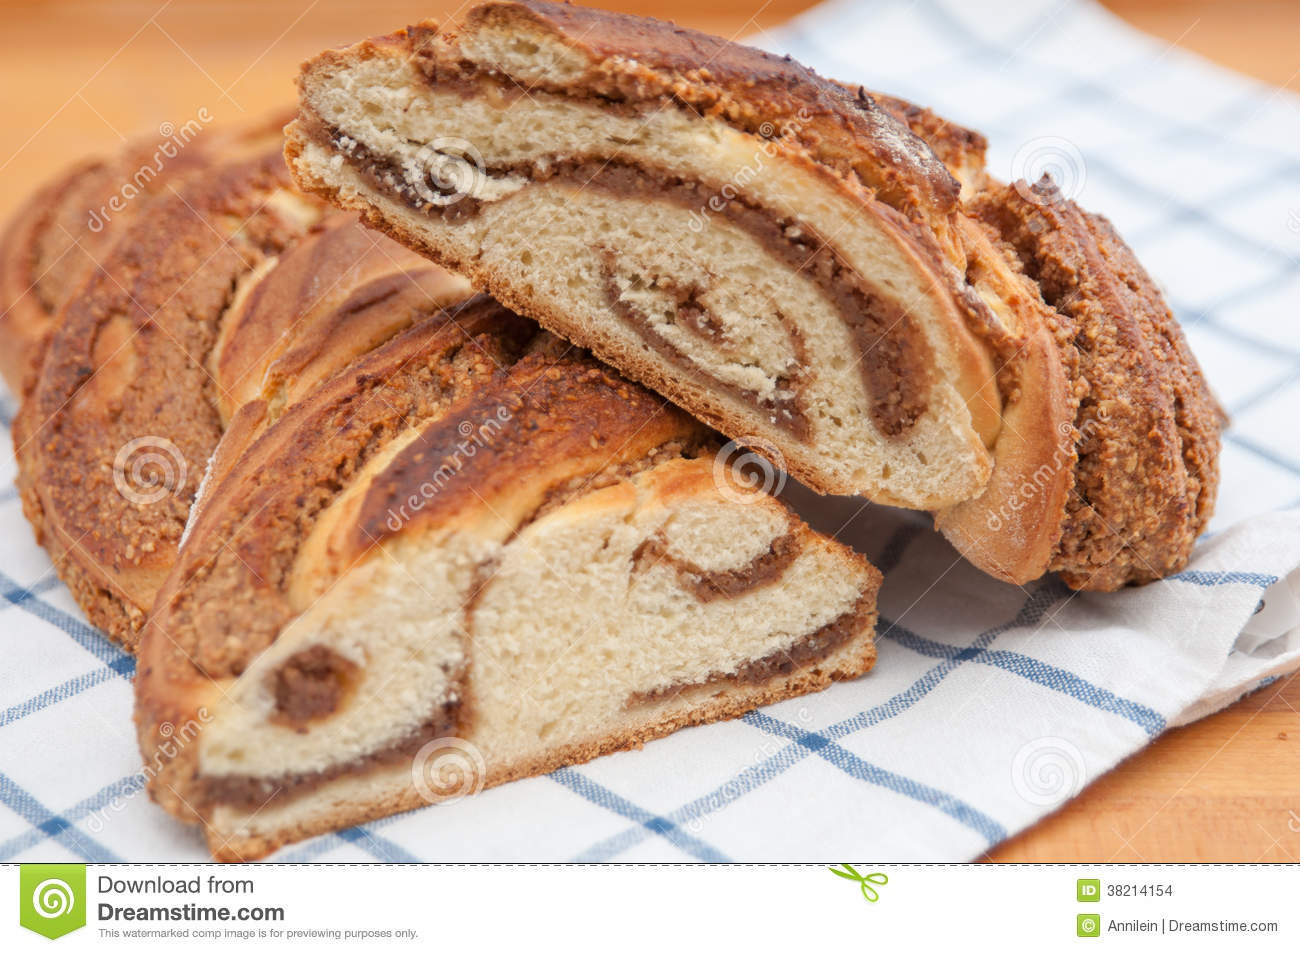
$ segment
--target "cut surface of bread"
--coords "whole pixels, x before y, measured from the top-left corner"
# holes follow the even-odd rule
[[[959,185],[925,144],[885,110],[787,60],[655,21],[530,0],[484,4],[471,10],[463,25],[440,32],[431,24],[319,57],[304,68],[301,117],[290,126],[287,156],[298,184],[362,213],[367,221],[465,276],[500,300],[598,355],[732,437],[779,451],[777,463],[814,488],[916,507],[946,506],[978,493],[988,480],[1001,411],[992,357],[969,326],[955,224]]]
[[[208,149],[205,165],[163,194],[142,198],[137,219],[123,225],[86,282],[66,300],[52,323],[42,368],[13,425],[24,510],[74,596],[92,622],[131,650],[158,588],[173,562],[197,490],[221,434],[234,423],[250,434],[329,373],[415,319],[467,294],[465,282],[292,189],[283,162],[280,130],[266,127],[257,134],[223,138],[222,150]]]
[[[906,101],[822,80],[798,64],[656,21],[535,0],[502,0],[477,6],[460,23],[441,29],[432,23],[321,55],[303,68],[300,117],[289,127],[287,154],[295,180],[470,279],[741,441],[748,439],[812,488],[935,510],[937,525],[972,562],[999,579],[1022,584],[1054,569],[1077,588],[1112,589],[1181,569],[1213,505],[1220,412],[1157,289],[1110,227],[1049,190],[1001,186],[984,169],[984,137]],[[1114,402],[1118,415],[1103,427],[1094,409]],[[1139,459],[1152,469],[1149,483],[1130,469]]]
[[[202,823],[214,857],[253,860],[285,843],[441,799],[435,779],[445,770],[468,771],[473,790],[641,744],[683,726],[714,720],[864,673],[872,665],[877,573],[859,555],[813,532],[771,497],[742,487],[716,468],[712,432],[580,352],[483,296],[456,312],[419,321],[318,388],[269,426],[209,490],[142,637],[136,716],[146,763],[162,764],[150,791],[169,812]],[[178,725],[201,725],[188,746],[166,745]]]

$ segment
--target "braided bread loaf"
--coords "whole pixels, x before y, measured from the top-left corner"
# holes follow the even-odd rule
[[[1210,511],[1217,482],[1219,410],[1160,295],[1112,229],[1056,195],[1002,187],[983,171],[983,138],[909,104],[828,82],[793,62],[657,21],[540,0],[490,0],[446,30],[430,23],[321,55],[303,67],[300,117],[290,126],[287,159],[300,186],[346,208],[656,390],[734,439],[746,440],[816,489],[936,511],[937,524],[972,561],[997,577],[1021,584],[1053,568],[1077,588],[1108,589],[1157,578],[1184,565]]]
[[[821,489],[934,510],[938,527],[981,569],[1016,583],[1055,569],[1075,588],[1113,589],[1180,569],[1213,507],[1221,415],[1166,304],[1112,227],[1041,185],[1001,185],[984,170],[982,138],[909,103],[824,81],[796,64],[664,24],[532,0],[479,6],[451,32],[428,24],[308,63],[286,153],[303,194],[291,188],[272,126],[206,133],[98,228],[84,216],[139,165],[143,147],[76,169],[28,203],[0,244],[1,371],[24,400],[14,431],[24,509],[88,617],[140,655],[136,720],[154,797],[177,816],[202,823],[215,857],[250,860],[292,840],[439,799],[424,771],[447,743],[472,756],[475,786],[524,777],[859,675],[872,667],[877,572],[716,463],[717,434],[562,339],[576,341]],[[423,257],[454,267],[561,336],[557,338]],[[350,208],[404,244],[379,237],[313,195]],[[201,726],[177,746],[176,726]]]
[[[202,822],[215,857],[251,860],[289,841],[432,801],[422,750],[453,742],[482,764],[476,785],[499,783],[644,742],[682,726],[724,718],[864,673],[872,666],[877,573],[862,557],[811,530],[781,504],[717,464],[714,432],[487,297],[468,299],[466,282],[287,186],[280,137],[261,129],[206,145],[206,159],[117,229],[94,271],[49,320],[46,354],[15,427],[25,509],[86,614],[139,656],[136,717],[154,798],[179,817]],[[121,453],[142,439],[167,472],[139,479]]]

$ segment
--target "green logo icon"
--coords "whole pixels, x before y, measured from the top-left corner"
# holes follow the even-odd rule
[[[1099,937],[1101,933],[1101,923],[1100,916],[1094,913],[1077,915],[1077,927],[1076,932],[1078,937]]]
[[[859,873],[852,865],[845,863],[840,865],[843,870],[832,867],[827,868],[835,875],[858,883],[865,899],[873,904],[879,900],[879,894],[874,885],[882,886],[888,883],[888,876],[882,872],[874,872],[864,875]]]
[[[20,874],[19,923],[25,928],[51,939],[56,939],[86,925],[86,866],[82,864],[22,864]]]
[[[1100,899],[1100,883],[1099,879],[1077,879],[1077,902],[1098,902]]]

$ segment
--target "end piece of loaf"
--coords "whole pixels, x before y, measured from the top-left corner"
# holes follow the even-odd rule
[[[936,513],[936,525],[974,564],[1007,581],[1021,583],[1053,570],[1072,588],[1103,591],[1152,581],[1184,569],[1196,540],[1212,517],[1219,481],[1220,434],[1227,420],[1161,291],[1108,220],[1080,208],[1050,182],[1002,184],[983,169],[983,137],[913,104],[872,94],[927,142],[963,184],[963,232],[968,281],[1006,328],[1020,328],[999,366],[1005,403],[993,477],[982,495]],[[1042,386],[1054,364],[1065,374],[1066,390]]]
[[[139,138],[112,155],[80,161],[39,189],[13,216],[0,236],[0,341],[0,374],[16,396],[25,396],[35,384],[51,334],[59,324],[61,311],[109,254],[116,240],[150,207],[151,200],[183,186],[190,178],[236,151],[276,141],[288,115],[278,114],[248,124],[203,128],[196,120],[157,138]]]

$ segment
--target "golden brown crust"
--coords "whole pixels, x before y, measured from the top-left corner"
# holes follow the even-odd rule
[[[972,298],[972,319],[986,322],[985,337],[998,356],[999,391],[1003,394],[1002,427],[995,445],[993,475],[980,495],[936,513],[936,525],[970,561],[999,579],[1019,585],[1039,577],[1048,570],[1061,537],[1066,499],[1073,484],[1076,455],[1072,423],[1079,399],[1073,379],[1072,345],[1059,335],[1057,315],[1042,301],[1036,286],[1026,278],[1012,250],[974,221],[962,216],[961,231]]]
[[[158,596],[152,628],[174,633],[168,642],[178,654],[172,665],[192,667],[206,677],[237,675],[272,639],[292,612],[287,572],[314,523],[360,468],[408,430],[426,420],[441,418],[452,405],[466,400],[495,375],[517,365],[538,333],[536,327],[482,297],[452,311],[433,314],[356,361],[293,407],[243,454],[224,480],[207,495],[174,571]],[[351,559],[339,558],[322,575],[343,572]],[[239,639],[227,639],[225,621],[233,616]],[[201,571],[201,582],[191,584],[191,576]]]
[[[79,165],[41,188],[24,203],[9,221],[0,237],[0,338],[4,343],[0,350],[0,372],[12,392],[21,397],[33,385],[37,361],[35,355],[41,352],[56,305],[49,293],[43,294],[38,247],[41,236],[52,231],[54,208],[60,195],[95,168],[94,161]]]
[[[954,123],[929,109],[888,94],[845,86],[856,94],[868,96],[879,106],[904,124],[919,138],[927,144],[962,187],[962,196],[968,196],[984,186],[986,179],[985,159],[987,140],[981,133]]]
[[[1077,356],[1077,382],[1081,397],[1074,423],[1078,439],[1074,486],[1066,505],[1063,534],[1050,566],[1073,588],[1103,590],[1155,580],[1182,568],[1212,512],[1218,480],[1219,433],[1224,418],[1177,323],[1156,286],[1108,222],[1059,197],[1044,197],[1022,183],[990,190],[975,200],[972,209],[1014,248],[1050,305],[1062,316],[1068,345]]]
[[[553,489],[575,479],[583,481],[614,463],[652,458],[656,450],[671,442],[680,447],[696,447],[708,438],[705,429],[658,396],[625,380],[583,353],[561,344],[534,350],[421,433],[420,437],[403,448],[369,486],[356,511],[356,523],[333,551],[342,566],[352,562],[370,548],[396,534],[392,515],[418,494],[429,473],[444,463],[455,466],[457,477],[416,513],[401,520],[400,532],[414,532],[446,521],[463,507],[489,505],[498,513],[537,513]],[[463,461],[456,456],[466,437],[490,432],[491,442]]]
[[[62,308],[106,258],[117,238],[126,232],[155,197],[181,185],[189,176],[208,166],[225,152],[276,135],[287,117],[279,113],[266,120],[219,129],[200,129],[196,119],[168,137],[135,139],[114,155],[80,162],[44,186],[16,213],[0,238],[0,341],[0,373],[15,393],[23,397],[34,387],[49,339],[58,323]]]
[[[111,245],[112,238],[129,226],[150,194],[154,194],[172,175],[193,168],[193,161],[182,162],[151,180],[135,200],[105,218],[98,213],[142,162],[141,150],[131,149],[116,157],[82,162],[42,188],[13,216],[0,242],[0,336],[6,343],[0,351],[0,373],[15,393],[23,397],[33,386],[60,309],[85,281]]]
[[[225,430],[207,468],[206,481],[215,486],[246,448],[287,409],[337,372],[418,321],[472,294],[467,282],[364,227],[351,215],[335,214],[320,222],[283,254],[226,315],[209,366],[219,384],[217,404]]]
[[[209,364],[221,386],[217,399],[222,418],[228,422],[242,405],[261,399],[280,408],[315,387],[324,376],[386,340],[421,317],[470,295],[467,283],[362,227],[353,215],[334,213],[317,224],[275,260],[274,267],[251,286],[224,318]]]
[[[781,57],[657,19],[544,0],[492,0],[474,7],[466,15],[464,29],[523,27],[548,31],[596,63],[579,76],[566,75],[562,84],[540,77],[528,86],[571,95],[579,91],[621,104],[653,106],[672,101],[756,135],[762,126],[785,132],[817,161],[856,178],[900,208],[925,215],[955,208],[959,185],[925,145],[867,96],[856,96],[788,57]],[[436,54],[442,43],[455,43],[458,27],[440,32],[436,23],[428,21],[408,31],[413,46],[429,74],[444,79],[447,62]]]
[[[91,620],[129,646],[173,558],[203,466],[222,431],[205,362],[222,315],[243,275],[284,248],[302,230],[299,222],[266,205],[270,193],[288,186],[276,136],[245,143],[233,159],[191,182],[178,194],[158,197],[114,247],[85,288],[67,303],[52,337],[41,376],[15,421],[14,434],[25,513]],[[144,464],[143,482],[131,468]]]

